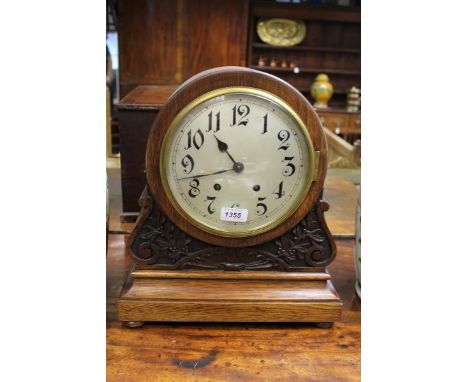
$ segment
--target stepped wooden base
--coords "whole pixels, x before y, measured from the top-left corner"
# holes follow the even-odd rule
[[[122,291],[118,306],[118,319],[130,327],[136,327],[135,323],[153,321],[194,322],[292,322],[331,323],[340,320],[342,309],[342,303],[331,282],[329,274],[325,272],[309,273],[198,271],[132,270]]]

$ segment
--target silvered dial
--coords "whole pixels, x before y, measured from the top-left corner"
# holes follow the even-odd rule
[[[173,122],[163,143],[161,166],[164,187],[176,209],[193,224],[205,231],[229,237],[249,236],[272,229],[289,217],[299,206],[311,184],[313,163],[312,144],[302,121],[284,102],[269,93],[249,88],[227,88],[208,93],[188,105]]]

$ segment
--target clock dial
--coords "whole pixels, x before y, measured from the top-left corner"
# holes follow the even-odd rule
[[[302,121],[283,101],[269,93],[257,89],[243,88],[227,88],[206,94],[189,104],[174,120],[163,143],[161,154],[162,178],[165,190],[175,208],[188,220],[203,230],[229,237],[249,236],[272,229],[292,215],[304,198],[312,182],[313,170],[313,147]]]

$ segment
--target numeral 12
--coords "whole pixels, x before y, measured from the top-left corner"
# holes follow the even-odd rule
[[[235,105],[232,110],[233,111],[232,124],[230,124],[231,127],[237,125],[241,125],[246,126],[249,120],[245,118],[249,115],[250,111],[250,107],[244,104],[238,105],[240,106]],[[239,121],[237,121],[237,114],[241,117]]]

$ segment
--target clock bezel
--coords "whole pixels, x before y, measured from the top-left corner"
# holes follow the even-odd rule
[[[214,90],[204,94],[191,102],[178,114],[169,127],[163,141],[160,154],[160,168],[162,184],[169,200],[175,209],[192,224],[197,227],[206,232],[225,237],[243,238],[257,235],[270,230],[289,218],[304,200],[310,187],[316,176],[314,169],[317,167],[314,147],[304,123],[293,109],[282,100],[276,96],[260,89],[249,87],[228,87]],[[254,229],[243,231],[229,231],[225,229],[221,229],[213,228],[203,223],[198,219],[187,212],[176,200],[168,183],[167,165],[169,152],[168,142],[173,134],[180,126],[180,124],[190,112],[200,105],[217,97],[229,94],[254,95],[268,100],[273,102],[291,117],[296,122],[303,134],[306,141],[307,153],[309,165],[308,178],[305,186],[300,193],[294,204],[289,207],[286,212],[273,221]]]
[[[166,215],[182,230],[196,238],[212,244],[233,247],[239,247],[260,244],[284,233],[302,220],[310,209],[322,190],[327,164],[327,147],[319,118],[306,98],[287,83],[273,76],[252,69],[232,67],[223,67],[203,72],[182,84],[165,104],[152,127],[148,140],[147,153],[147,178],[150,191]],[[173,198],[166,179],[164,154],[167,146],[167,138],[188,112],[203,102],[226,93],[243,92],[257,94],[272,99],[291,115],[303,131],[306,138],[309,151],[310,171],[311,176],[298,202],[278,219],[259,230],[255,230],[249,234],[229,233],[211,229],[198,221],[183,210]],[[314,175],[314,165],[313,160],[319,160]]]

